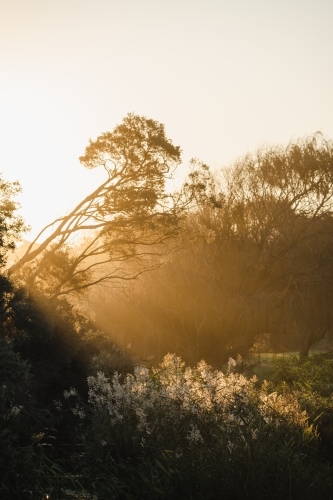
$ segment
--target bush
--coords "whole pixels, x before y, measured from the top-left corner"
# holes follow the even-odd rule
[[[330,457],[333,458],[333,352],[324,354],[312,356],[306,360],[301,361],[296,357],[283,357],[276,362],[276,370],[270,382],[270,387],[275,389],[284,394],[291,394],[298,398],[300,407],[308,413],[310,423],[315,425]]]
[[[318,495],[328,495],[333,483],[330,477],[330,468],[321,458],[318,437],[294,394],[280,395],[276,392],[270,392],[268,383],[257,389],[254,379],[248,380],[242,376],[214,371],[202,360],[195,368],[185,367],[180,358],[169,354],[158,367],[150,371],[144,366],[137,366],[133,375],[128,374],[122,382],[116,372],[110,381],[102,372],[88,378],[89,394],[88,405],[72,404],[72,412],[78,417],[77,430],[80,426],[84,453],[80,455],[80,471],[84,470],[87,489],[97,494],[99,499],[110,498],[148,498],[220,498],[224,495],[234,498],[282,498],[287,497],[322,498]],[[64,394],[68,401],[76,394],[73,389]]]

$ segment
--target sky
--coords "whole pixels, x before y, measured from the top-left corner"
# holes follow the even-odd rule
[[[167,136],[184,151],[176,182],[181,183],[187,172],[189,160],[194,156],[217,169],[229,165],[239,157],[265,144],[287,143],[291,140],[320,131],[333,139],[333,69],[332,58],[333,36],[333,0],[68,0],[0,0],[0,171],[6,181],[20,180],[23,192],[19,197],[24,218],[33,228],[26,237],[30,239],[57,216],[63,214],[104,179],[104,171],[86,170],[78,161],[89,141],[114,128],[130,111],[164,123]]]

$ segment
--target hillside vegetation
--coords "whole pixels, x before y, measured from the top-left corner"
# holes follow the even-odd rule
[[[37,241],[25,243],[14,263],[11,253],[28,227],[17,214],[19,183],[0,182],[0,437],[1,499],[163,499],[267,498],[312,499],[330,498],[333,485],[333,353],[307,354],[320,341],[330,345],[333,315],[333,142],[319,134],[282,146],[268,146],[241,158],[228,168],[216,173],[199,160],[192,160],[190,173],[179,192],[167,193],[166,182],[181,162],[181,150],[166,136],[163,124],[130,113],[119,126],[91,141],[80,160],[86,168],[104,167],[106,180],[71,211],[42,229]],[[253,355],[263,349],[299,352],[298,356],[282,356],[267,366]]]

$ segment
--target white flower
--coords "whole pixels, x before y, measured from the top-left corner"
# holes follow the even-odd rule
[[[231,357],[229,357],[228,364],[228,373],[233,373],[233,371],[234,371],[237,364],[236,360],[235,360]]]
[[[53,403],[55,407],[58,411],[61,411],[62,409],[62,402],[58,400],[54,400]]]
[[[67,399],[71,396],[78,396],[78,394],[75,388],[72,388],[68,391],[65,390],[63,394],[65,399]]]
[[[186,437],[190,442],[195,444],[199,442],[201,442],[203,443],[204,441],[201,435],[200,431],[194,423],[193,425],[192,423],[191,428]]]
[[[14,416],[17,416],[20,412],[22,408],[22,406],[13,406],[10,410],[10,414]]]
[[[202,361],[194,368],[186,367],[179,357],[169,353],[159,366],[150,370],[145,366],[136,366],[133,375],[129,374],[122,381],[117,372],[109,381],[101,371],[96,376],[88,378],[88,404],[92,409],[96,422],[105,422],[104,428],[108,434],[110,426],[126,426],[126,432],[130,432],[133,438],[143,446],[149,446],[163,439],[164,426],[170,432],[181,432],[187,422],[191,422],[189,429],[185,436],[191,445],[204,442],[200,429],[214,429],[214,439],[221,439],[221,446],[227,441],[230,454],[234,450],[243,450],[251,441],[259,439],[262,432],[267,432],[267,426],[280,426],[282,422],[291,422],[307,430],[308,426],[305,413],[301,412],[295,396],[286,397],[276,393],[268,394],[268,387],[264,386],[260,389],[255,388],[255,379],[248,380],[242,375],[224,374],[218,370],[214,370]],[[84,412],[77,406],[73,412],[83,419]],[[231,357],[229,361],[230,371],[237,363]],[[101,431],[99,442],[110,438]],[[77,394],[72,388],[65,396]]]
[[[72,408],[72,413],[77,416],[81,419],[83,419],[85,418],[85,414],[82,408],[80,408],[77,404],[75,408]]]

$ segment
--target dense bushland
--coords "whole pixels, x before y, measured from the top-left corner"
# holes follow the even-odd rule
[[[258,335],[269,332],[272,345],[300,350],[302,357],[307,357],[310,347],[332,332],[333,290],[333,227],[332,223],[333,181],[333,143],[318,134],[283,146],[266,147],[245,156],[226,169],[213,174],[208,166],[194,160],[192,170],[178,197],[188,200],[188,206],[179,223],[178,243],[160,268],[119,289],[92,289],[89,298],[89,311],[93,313],[101,328],[111,334],[124,348],[131,343],[133,351],[144,357],[154,353],[160,361],[166,352],[177,352],[189,363],[195,363],[203,358],[219,368],[227,361],[229,356],[246,355]]]
[[[89,329],[87,323],[65,302],[49,304],[47,309],[28,295],[18,291],[18,297],[13,290],[6,308],[5,320],[2,324],[0,342],[0,454],[1,484],[0,489],[2,498],[40,498],[50,487],[54,488],[59,483],[63,487],[69,474],[69,482],[73,483],[71,463],[72,430],[67,421],[61,421],[55,411],[53,400],[61,398],[68,385],[75,385],[85,399],[87,395],[86,378],[101,368],[107,373],[112,373],[116,370],[130,373],[133,369],[131,359],[123,353],[101,332]],[[24,323],[21,316],[24,310]],[[78,317],[82,323],[77,325]],[[66,464],[62,468],[62,460]]]
[[[166,181],[180,161],[180,150],[165,136],[164,125],[130,113],[116,129],[91,141],[80,161],[89,168],[103,166],[107,179],[68,214],[41,230],[42,243],[28,245],[23,256],[5,272],[7,256],[26,227],[16,212],[18,205],[11,200],[19,191],[19,184],[0,181],[0,438],[1,498],[65,499],[208,498],[330,498],[333,485],[333,455],[332,418],[333,371],[331,355],[307,358],[310,346],[332,333],[333,289],[333,143],[319,134],[284,146],[267,147],[242,158],[218,177],[205,164],[193,160],[190,175],[178,193],[166,193]],[[234,371],[236,355],[246,356],[258,336],[268,333],[272,344],[298,346],[302,359],[282,360],[263,385]],[[85,234],[78,244],[71,241],[78,234]],[[221,370],[229,358],[228,372]]]

